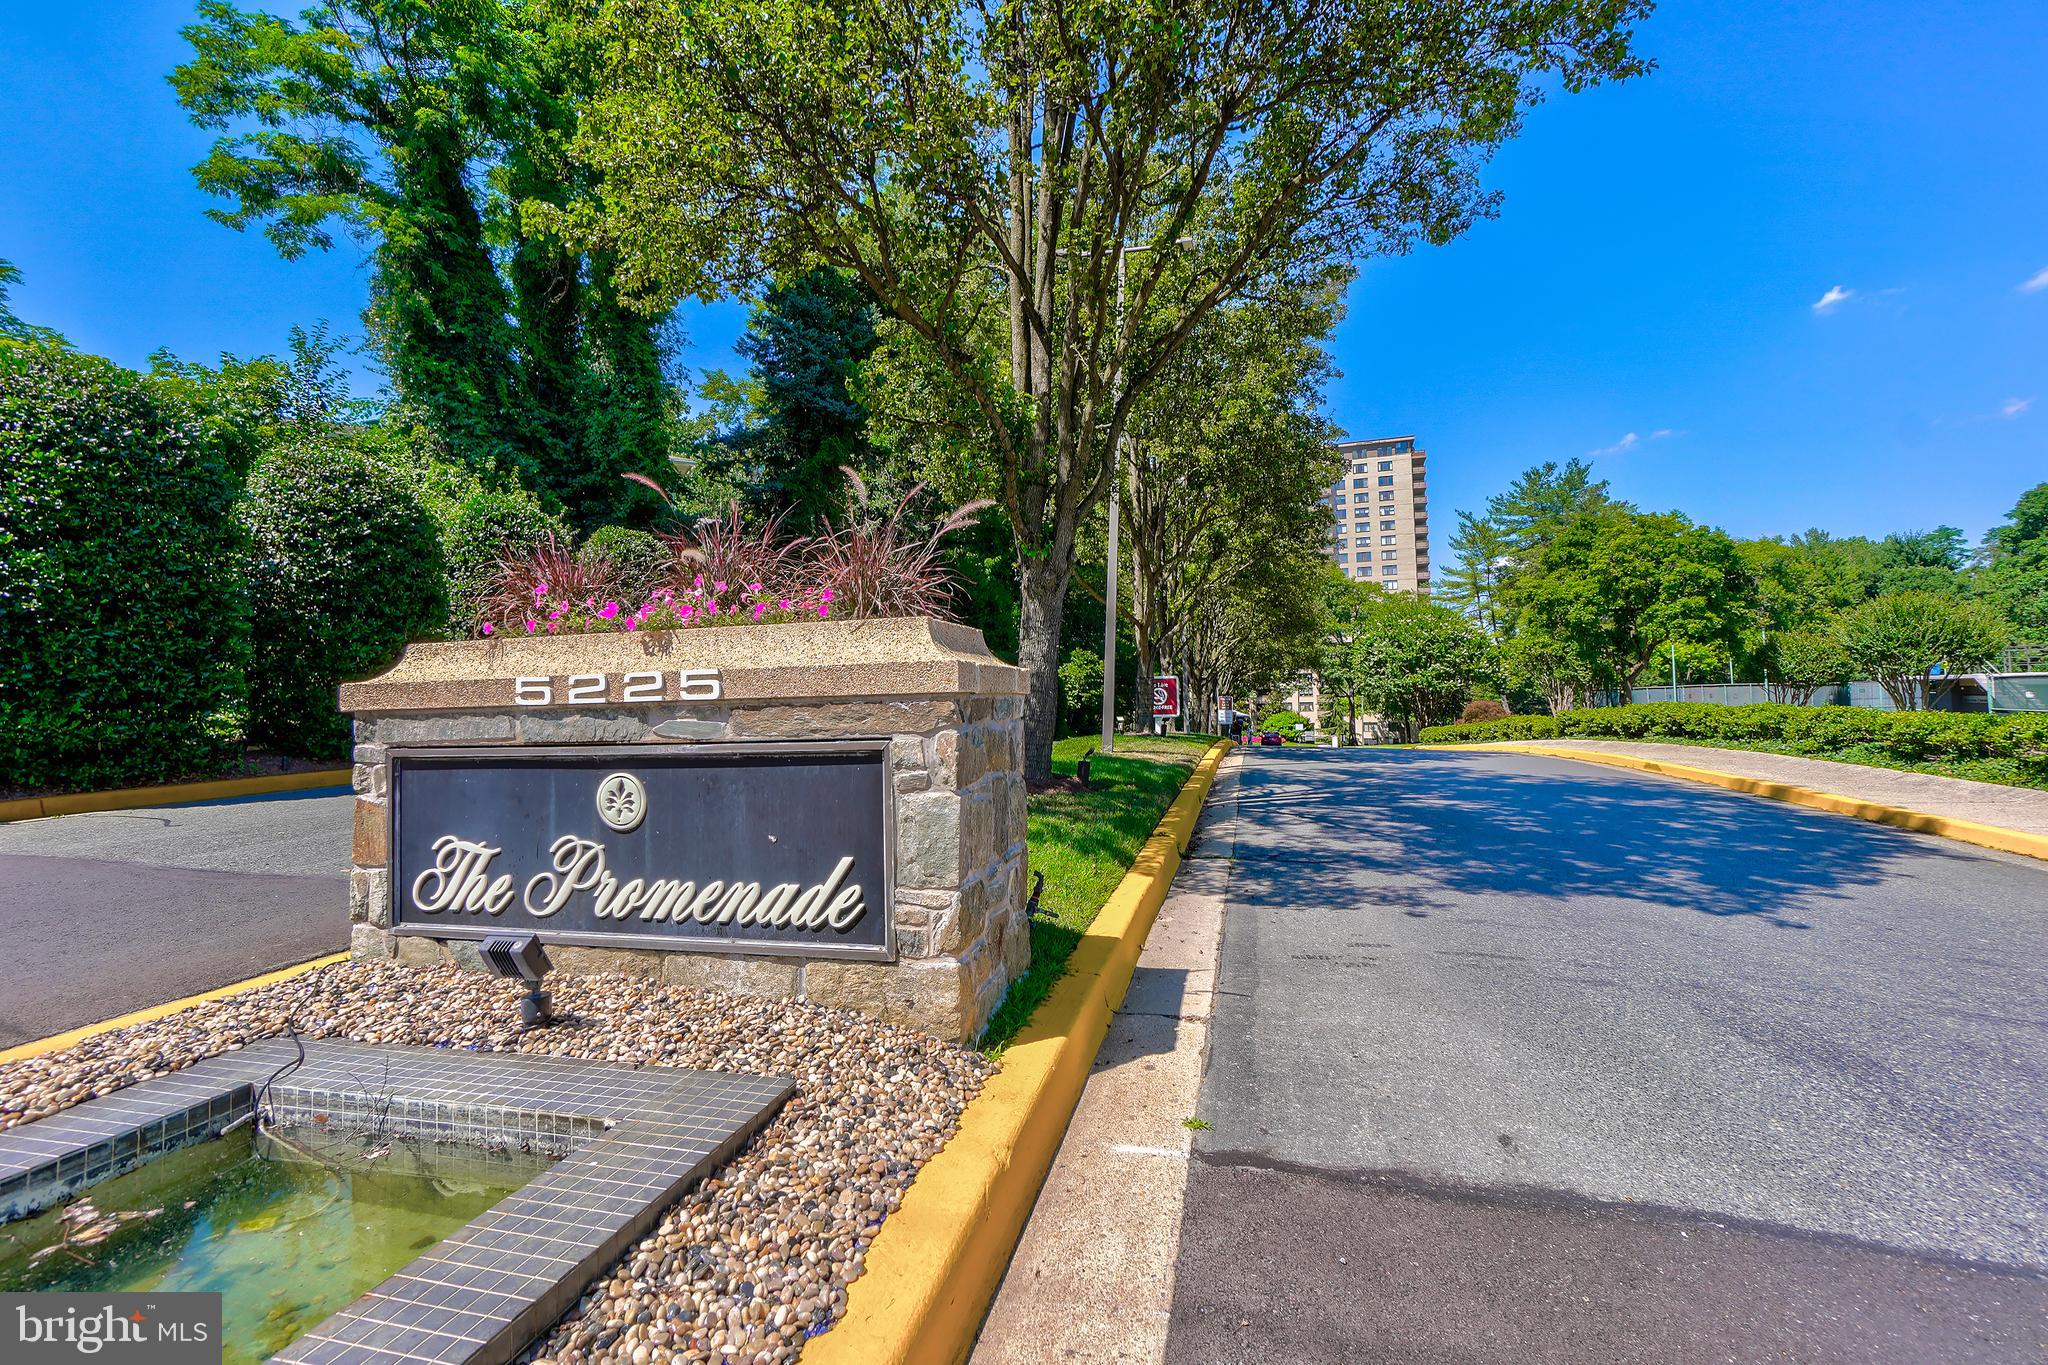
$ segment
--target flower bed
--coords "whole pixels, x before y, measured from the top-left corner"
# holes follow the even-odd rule
[[[923,1165],[951,1137],[961,1111],[993,1068],[979,1053],[843,1010],[667,987],[623,975],[551,978],[555,1004],[574,1024],[532,1031],[518,1027],[519,985],[465,973],[350,962],[91,1039],[57,1052],[0,1067],[0,1128],[12,1126],[293,1027],[307,1037],[581,1057],[606,1061],[791,1076],[799,1091],[745,1150],[684,1197],[524,1358],[583,1365],[595,1362],[783,1362],[839,1317],[874,1233]]]

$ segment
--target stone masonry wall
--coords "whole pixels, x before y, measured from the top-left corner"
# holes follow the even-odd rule
[[[1021,696],[1005,695],[876,700],[829,699],[810,702],[614,705],[479,711],[356,713],[354,785],[357,794],[350,902],[352,951],[355,957],[481,968],[474,943],[391,933],[389,751],[393,746],[492,747],[525,744],[712,744],[732,742],[888,738],[895,827],[894,909],[898,960],[893,963],[556,945],[546,948],[558,972],[623,972],[677,985],[845,1006],[955,1040],[973,1040],[1030,962],[1024,891],[1026,822]]]

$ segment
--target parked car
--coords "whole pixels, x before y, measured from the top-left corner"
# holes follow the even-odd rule
[[[1280,746],[1284,742],[1282,736],[1276,731],[1269,730],[1260,735],[1258,741],[1261,746]]]

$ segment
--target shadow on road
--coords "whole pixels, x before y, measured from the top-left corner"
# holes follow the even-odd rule
[[[1345,903],[1373,908],[1370,889],[1361,901],[1360,874],[1383,873],[1398,880],[1384,891],[1388,912],[1424,918],[1443,903],[1431,890],[1545,897],[1562,903],[1590,896],[1618,895],[1718,917],[1749,917],[1788,931],[1814,929],[1812,911],[1900,873],[1909,858],[1938,873],[1941,863],[1983,858],[1933,838],[1648,776],[1515,755],[1513,766],[1472,755],[1390,750],[1291,750],[1270,756],[1240,794],[1240,903],[1272,907]],[[1355,835],[1345,857],[1330,860],[1327,847],[1308,852],[1319,829]],[[1260,876],[1261,862],[1286,862],[1285,876]],[[1383,795],[1382,781],[1398,774],[1398,799]],[[1326,865],[1302,867],[1296,852]]]

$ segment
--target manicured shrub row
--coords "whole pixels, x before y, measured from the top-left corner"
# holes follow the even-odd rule
[[[245,740],[300,756],[332,760],[347,754],[350,728],[336,708],[336,684],[386,667],[409,638],[469,634],[504,549],[567,533],[562,521],[509,479],[488,480],[435,455],[431,440],[386,426],[279,422],[275,403],[249,387],[194,382],[183,372],[140,374],[63,347],[0,342],[0,789],[97,789],[220,774],[234,764]],[[629,533],[614,533],[606,544],[644,549]]]
[[[231,511],[244,471],[201,414],[171,390],[102,360],[57,348],[0,345],[0,787],[113,786],[217,770],[235,751],[249,623],[241,572],[244,543]]]
[[[253,626],[249,676],[249,738],[260,745],[317,758],[339,759],[350,751],[350,723],[337,707],[336,684],[387,666],[409,640],[437,632],[449,615],[436,527],[401,474],[340,441],[312,441],[273,450],[258,463],[238,509],[250,539],[248,571]]]
[[[2048,771],[2048,714],[1997,717],[1944,712],[1896,712],[1854,707],[1810,707],[1770,704],[1727,706],[1697,703],[1653,703],[1618,707],[1571,710],[1556,716],[1512,716],[1491,722],[1433,727],[1421,733],[1423,743],[1468,743],[1572,737],[1641,740],[1677,739],[1742,744],[1772,744],[1803,753],[1822,755],[1857,748],[1872,748],[1894,759],[1913,762],[2001,758],[2017,760],[2030,771]]]

